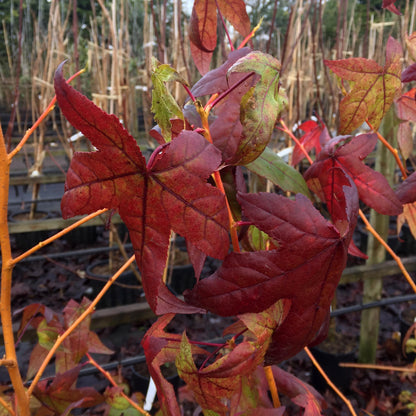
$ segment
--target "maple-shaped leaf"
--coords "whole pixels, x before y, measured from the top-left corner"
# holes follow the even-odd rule
[[[396,194],[401,203],[404,204],[412,203],[416,201],[416,172],[414,172],[404,180],[398,187],[396,191]]]
[[[104,397],[91,387],[77,388],[73,387],[78,377],[81,366],[78,366],[64,373],[58,373],[50,383],[49,380],[43,380],[38,383],[34,390],[34,394],[37,399],[48,408],[53,410],[59,414],[63,414],[73,403],[78,402],[77,408],[91,407],[101,403],[104,401]]]
[[[395,102],[396,109],[397,115],[401,120],[410,120],[416,123],[416,88],[412,88],[412,89],[400,96]]]
[[[335,168],[339,168],[347,174],[354,182],[358,190],[360,199],[369,206],[378,212],[385,215],[399,215],[402,211],[402,205],[396,195],[383,175],[367,166],[361,161],[374,149],[377,142],[377,136],[374,134],[363,134],[354,137],[346,136],[339,136],[330,140],[324,147],[318,156],[316,160],[305,173],[304,177],[307,182],[320,177],[323,173],[328,172]]]
[[[176,358],[176,364],[179,375],[192,390],[197,401],[201,408],[215,412],[220,416],[229,414],[229,407],[224,403],[223,399],[230,399],[241,383],[242,377],[252,372],[259,364],[256,346],[252,343],[248,342],[243,342],[234,347],[232,350],[208,366],[201,369],[197,368],[193,358],[191,346],[185,334],[183,334],[179,353]]]
[[[84,96],[68,85],[62,76],[62,63],[55,74],[55,87],[57,99],[62,112],[71,124],[85,135],[98,150],[94,152],[76,153],[71,161],[65,184],[65,191],[61,204],[63,218],[90,213],[103,208],[117,210],[129,231],[147,300],[155,313],[160,314],[169,312],[192,313],[200,310],[186,305],[172,294],[163,283],[162,276],[165,267],[171,229],[183,236],[207,255],[220,259],[224,257],[229,248],[228,225],[228,215],[224,196],[221,191],[207,183],[207,179],[222,161],[219,151],[195,131],[183,131],[172,141],[156,150],[147,164],[135,140],[124,128],[116,116],[105,113]]]
[[[142,343],[144,349],[149,372],[157,387],[158,396],[162,411],[164,415],[180,416],[180,412],[173,387],[164,377],[161,371],[160,366],[168,362],[174,362],[180,351],[181,335],[172,333],[167,333],[164,329],[175,316],[172,314],[167,314],[162,316],[152,325],[143,338]],[[191,352],[197,354],[205,354],[205,351],[192,345]]]
[[[399,10],[397,8],[395,4],[394,3],[398,0],[383,0],[382,7],[390,11],[395,14],[399,15],[400,16],[401,14]]]
[[[413,141],[413,136],[411,123],[406,121],[399,124],[397,135],[397,140],[400,151],[404,159],[408,159],[412,156],[414,146]]]
[[[350,133],[361,125],[367,119],[375,129],[378,129],[381,121],[401,89],[401,70],[402,48],[399,42],[390,37],[387,43],[385,64],[383,68],[375,61],[363,58],[351,58],[331,61],[325,60],[325,64],[337,75],[350,83],[350,91],[343,99],[340,104],[340,121],[339,132],[342,134]]]
[[[303,146],[305,150],[309,153],[314,147],[317,154],[321,151],[321,142],[323,146],[330,138],[329,133],[326,127],[323,123],[318,123],[313,120],[308,120],[301,124],[298,129],[305,132],[299,140],[299,141]],[[292,166],[296,166],[305,156],[299,145],[296,143],[293,150],[292,158],[291,162]]]
[[[285,191],[296,193],[301,193],[310,198],[310,194],[306,183],[302,176],[299,172],[289,165],[273,151],[268,147],[266,147],[262,154],[252,162],[246,165],[249,170],[271,181],[271,182]]]
[[[242,313],[263,311],[280,299],[289,299],[292,303],[287,317],[274,333],[266,358],[266,363],[277,363],[294,355],[315,339],[328,316],[330,303],[346,262],[350,233],[341,236],[339,231],[318,212],[307,198],[299,194],[294,201],[276,194],[240,194],[239,197],[245,218],[278,242],[279,248],[269,251],[238,253],[230,253],[225,259],[220,269],[211,276],[200,281],[193,290],[185,293],[185,297],[188,302],[194,303],[222,316],[229,316]],[[352,194],[353,200],[346,204],[347,215],[353,225],[358,211],[358,198]]]
[[[235,155],[228,163],[233,164],[244,165],[253,161],[263,152],[270,140],[276,122],[282,111],[284,111],[287,105],[287,100],[279,83],[281,66],[279,61],[270,55],[257,51],[253,51],[241,58],[229,68],[228,74],[237,73],[247,73],[254,72],[261,77],[256,83],[244,96],[241,102],[240,119],[243,127],[241,140],[239,142]]]
[[[217,5],[222,16],[229,21],[240,34],[245,37],[250,33],[250,20],[247,14],[244,0],[195,0],[194,3],[190,23],[190,33],[189,31],[191,51],[194,62],[200,73],[204,75],[208,72],[213,52],[217,44]]]
[[[278,391],[291,399],[297,405],[305,409],[304,415],[313,416],[322,416],[322,410],[327,408],[325,400],[312,386],[304,382],[298,378],[276,366],[272,366],[272,370]]]
[[[152,94],[152,105],[151,109],[154,114],[154,117],[161,129],[161,133],[165,142],[169,142],[172,136],[171,129],[171,118],[182,119],[182,130],[185,126],[184,117],[182,111],[167,87],[165,82],[173,81],[177,81],[187,86],[187,82],[180,76],[178,72],[168,65],[159,63],[154,57],[152,63],[152,75],[151,75],[153,87]]]

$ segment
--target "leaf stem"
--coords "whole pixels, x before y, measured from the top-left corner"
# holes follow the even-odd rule
[[[39,381],[42,375],[46,368],[56,351],[63,342],[76,328],[80,324],[85,320],[88,315],[92,314],[96,306],[99,301],[104,295],[113,283],[133,262],[135,260],[135,256],[133,254],[124,264],[107,282],[99,293],[84,312],[80,315],[64,333],[58,337],[55,343],[52,347],[43,361],[27,392],[28,396],[32,394],[35,387]]]
[[[226,35],[228,39],[231,51],[234,51],[235,49],[231,39],[231,37],[227,28],[223,17],[218,4],[218,0],[215,0],[217,11],[223,25]]]
[[[282,406],[281,405],[276,384],[273,374],[271,366],[265,366],[264,369],[265,374],[268,384],[272,398],[274,408],[279,408]]]
[[[260,27],[262,23],[263,19],[263,17],[262,17],[259,22],[252,30],[244,39],[237,49],[241,49],[254,37],[255,33]]]
[[[301,151],[302,151],[309,162],[311,164],[313,164],[313,161],[306,150],[303,145],[288,128],[282,119],[281,118],[280,122],[283,127],[279,129],[281,130],[290,136],[293,141],[300,147]]]
[[[216,185],[221,192],[223,193],[225,200],[229,218],[229,226],[232,244],[235,252],[240,252],[237,230],[235,226],[235,222],[232,213],[226,194],[220,173],[218,170],[217,170],[212,173]],[[205,110],[198,101],[194,101],[195,105],[198,112],[201,118],[202,124],[203,130],[204,128],[203,134],[206,139],[209,143],[213,144],[212,136],[211,136],[208,119],[209,109]]]
[[[196,99],[192,93],[190,89],[187,85],[182,83],[183,86],[190,98],[194,103],[196,100]]]
[[[403,179],[406,179],[408,175],[407,174],[406,170],[399,156],[397,149],[393,148],[389,142],[372,126],[368,120],[366,120],[366,122],[372,131],[376,134],[377,134],[378,138],[389,151],[391,152],[395,159],[398,166],[399,167],[403,177]]]
[[[303,348],[311,360],[313,364],[328,384],[335,392],[344,402],[353,416],[357,416],[357,415],[351,403],[335,385],[329,378],[325,372],[315,358],[307,346]]]
[[[396,254],[384,240],[371,225],[360,208],[359,213],[360,217],[364,223],[367,229],[378,241],[386,250],[396,262],[408,282],[412,288],[412,289],[416,294],[416,285],[415,283],[404,266],[399,256],[396,255]]]
[[[118,387],[118,385],[112,377],[110,373],[102,368],[91,356],[87,351],[86,355],[89,361],[89,363],[99,370],[107,379],[114,387]],[[131,399],[122,391],[120,393],[122,397],[128,401],[132,407],[133,407],[137,410],[143,415],[148,416],[150,416],[150,414],[144,410],[136,403]]]

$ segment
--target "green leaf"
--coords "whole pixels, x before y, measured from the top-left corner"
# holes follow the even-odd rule
[[[260,75],[260,79],[253,88],[248,91],[241,101],[240,119],[243,126],[243,137],[238,146],[237,158],[233,162],[233,164],[245,165],[256,159],[263,151],[269,142],[276,122],[280,114],[287,107],[287,100],[282,89],[279,82],[281,66],[279,61],[273,57],[267,54],[258,51],[254,51],[239,59],[228,71],[228,76],[232,73],[239,72],[247,73],[254,72]]]
[[[306,183],[301,174],[287,163],[269,148],[265,148],[262,154],[254,161],[246,165],[249,170],[259,175],[264,177],[283,190],[295,193],[301,193],[310,198],[310,194]]]
[[[179,73],[167,64],[161,64],[153,57],[152,64],[152,74],[151,76],[153,85],[152,98],[152,105],[151,109],[154,114],[154,117],[161,129],[162,135],[167,142],[171,140],[171,118],[178,118],[184,120],[184,117],[182,111],[167,87],[165,83],[171,81],[177,81],[183,84],[187,85],[187,83],[179,74]]]

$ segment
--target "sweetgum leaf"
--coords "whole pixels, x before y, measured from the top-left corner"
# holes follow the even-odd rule
[[[395,0],[383,0],[382,7],[390,11],[395,14],[399,15],[400,16],[401,14],[394,3],[397,1]]]
[[[378,129],[381,121],[401,89],[401,67],[402,49],[400,44],[394,38],[390,37],[387,43],[386,52],[386,59],[384,67],[372,60],[361,58],[352,58],[332,61],[326,60],[324,62],[334,73],[343,79],[350,82],[351,91],[344,97],[340,104],[340,125],[339,130],[341,134],[349,133],[356,129],[367,119],[375,129]]]
[[[402,205],[387,181],[384,176],[365,165],[362,161],[374,148],[377,142],[377,136],[374,134],[363,134],[352,138],[348,136],[339,136],[329,141],[324,147],[316,160],[305,173],[304,177],[307,182],[319,177],[323,173],[331,171],[334,168],[339,168],[345,172],[354,182],[358,190],[360,199],[369,206],[381,214],[388,215],[399,215],[402,211]]]
[[[201,74],[206,74],[209,70],[212,55],[217,43],[217,4],[223,17],[229,21],[236,30],[245,38],[250,32],[250,20],[246,11],[244,0],[195,0],[194,3],[190,23],[190,41],[191,51],[194,62]]]
[[[233,252],[226,257],[220,269],[208,278],[201,280],[192,291],[185,292],[185,297],[188,302],[194,303],[222,316],[229,316],[248,312],[255,313],[261,312],[272,305],[280,299],[289,299],[292,303],[287,317],[274,333],[266,358],[266,363],[277,363],[294,355],[315,339],[327,317],[331,300],[346,263],[347,253],[351,232],[342,237],[337,229],[320,215],[308,199],[299,193],[294,201],[275,194],[259,194],[240,194],[239,198],[246,218],[280,244],[278,249],[268,251],[240,253]],[[352,193],[352,201],[345,205],[352,225],[355,223],[358,210],[358,197]]]
[[[254,72],[260,75],[260,79],[253,88],[248,91],[242,99],[240,117],[243,128],[242,137],[235,155],[230,163],[244,165],[253,161],[261,154],[269,142],[276,122],[279,115],[285,108],[287,104],[285,96],[280,87],[279,79],[281,66],[279,61],[273,57],[267,54],[258,51],[254,51],[241,58],[228,70],[228,74],[237,73],[241,72],[246,73]]]
[[[397,99],[395,103],[396,107],[396,111],[398,116],[401,120],[410,120],[416,123],[416,88],[412,88],[412,89],[405,93]]]
[[[57,414],[63,414],[69,406],[76,402],[80,403],[75,407],[90,407],[102,403],[105,398],[92,387],[76,388],[73,387],[78,377],[81,366],[79,366],[64,373],[57,373],[50,384],[48,380],[43,380],[38,383],[34,390],[34,395],[41,403],[57,412]]]
[[[90,213],[102,208],[114,209],[118,212],[129,230],[138,266],[141,272],[144,290],[149,304],[156,314],[171,312],[191,313],[201,310],[187,306],[172,294],[163,283],[162,277],[165,266],[171,229],[184,237],[206,254],[221,259],[226,255],[229,246],[227,210],[224,195],[205,181],[221,162],[221,155],[217,149],[195,131],[183,131],[172,141],[156,150],[147,164],[135,140],[124,128],[116,117],[105,113],[84,96],[68,85],[63,77],[61,64],[55,75],[55,86],[57,99],[63,113],[70,123],[84,134],[99,151],[94,152],[76,153],[72,159],[66,180],[65,191],[61,204],[63,218]]]
[[[272,371],[277,385],[278,391],[289,397],[294,403],[306,409],[304,415],[313,416],[321,416],[322,412],[327,406],[324,398],[313,387],[287,372],[274,365]]]
[[[299,129],[305,132],[299,140],[299,141],[303,146],[305,150],[309,153],[315,147],[317,155],[321,150],[321,136],[323,137],[322,141],[325,143],[327,141],[326,138],[329,134],[325,125],[321,123],[318,123],[313,120],[308,120],[300,125]],[[296,166],[305,156],[297,142],[293,150],[292,158],[291,162],[292,166]]]
[[[412,203],[416,201],[416,172],[414,172],[403,181],[398,187],[396,191],[396,194],[401,203],[404,204]]]
[[[266,147],[262,154],[257,159],[246,165],[249,170],[261,176],[266,178],[283,190],[295,193],[301,193],[310,198],[310,194],[306,183],[301,174],[296,170],[290,166],[274,152],[270,148]]]
[[[153,87],[152,94],[152,105],[151,109],[154,114],[154,117],[161,129],[161,133],[166,142],[171,141],[171,118],[176,118],[184,120],[183,114],[179,106],[170,92],[165,83],[169,81],[177,81],[183,84],[187,85],[187,83],[179,74],[179,73],[167,64],[161,64],[153,57],[152,66],[152,75],[151,75]],[[182,125],[182,129],[186,128],[183,121]]]
[[[180,416],[180,412],[173,387],[163,376],[160,366],[168,362],[174,362],[180,351],[181,337],[179,334],[169,333],[165,332],[165,328],[173,318],[174,314],[166,314],[159,318],[146,333],[143,338],[142,343],[145,353],[149,372],[157,387],[158,395],[162,411],[164,415]],[[190,346],[191,353],[205,354],[205,351],[195,346]]]
[[[224,403],[222,399],[229,399],[239,387],[243,376],[249,374],[256,368],[258,364],[256,348],[252,343],[244,342],[238,345],[227,354],[220,358],[210,365],[202,369],[198,369],[193,361],[191,345],[184,333],[182,340],[179,353],[176,359],[176,365],[180,376],[192,390],[199,405],[204,409],[213,411],[221,415],[229,414],[229,408]]]

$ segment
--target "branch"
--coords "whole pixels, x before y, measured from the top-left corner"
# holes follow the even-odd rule
[[[96,297],[89,306],[56,341],[50,350],[48,354],[42,363],[29,388],[27,392],[28,396],[30,396],[40,379],[47,366],[51,360],[56,351],[67,337],[75,330],[77,326],[81,324],[88,316],[94,312],[95,308],[99,301],[104,295],[113,283],[130,265],[135,259],[134,254],[108,281]]]
[[[353,408],[351,403],[335,385],[329,378],[325,372],[314,357],[312,353],[310,351],[308,347],[304,347],[304,350],[307,354],[311,360],[313,364],[328,384],[335,392],[344,402],[347,406],[353,416],[358,416]]]

